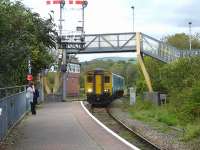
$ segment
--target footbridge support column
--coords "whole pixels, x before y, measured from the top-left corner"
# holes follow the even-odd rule
[[[151,82],[150,77],[146,69],[144,62],[142,58],[141,51],[141,34],[140,32],[136,32],[136,47],[137,59],[141,68],[143,74],[148,88],[149,92],[153,92],[153,90]]]

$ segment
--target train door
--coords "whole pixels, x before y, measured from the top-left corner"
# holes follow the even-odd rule
[[[95,75],[95,82],[96,82],[95,86],[96,94],[101,94],[102,92],[102,75]]]

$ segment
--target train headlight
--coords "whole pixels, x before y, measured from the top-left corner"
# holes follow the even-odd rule
[[[92,93],[92,89],[90,87],[87,91],[88,93]]]
[[[109,90],[108,89],[104,89],[104,92],[109,92]]]

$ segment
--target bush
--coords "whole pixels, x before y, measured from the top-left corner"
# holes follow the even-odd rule
[[[176,90],[175,90],[172,92],[170,92],[170,96],[169,99],[170,103],[170,107],[177,116],[180,121],[181,125],[182,124],[188,123],[197,119],[200,118],[200,82],[198,82],[195,84],[190,88],[186,88],[180,91]]]
[[[199,77],[200,71],[200,61],[199,57],[195,57],[191,58],[184,58],[169,64],[161,68],[160,73],[161,71],[162,80],[161,78],[162,85],[166,88],[168,92],[172,92],[174,90],[178,90],[180,91],[186,88],[191,88],[196,82],[200,80],[200,75]]]

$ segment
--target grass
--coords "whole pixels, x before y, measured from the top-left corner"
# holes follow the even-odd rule
[[[132,107],[129,107],[129,111],[132,116],[137,119],[147,122],[160,122],[165,124],[169,126],[173,126],[177,125],[177,119],[175,115],[171,113],[168,112],[167,107],[159,107],[152,104],[151,102],[147,101],[138,100],[136,104]]]
[[[187,141],[189,141],[191,139],[196,138],[200,136],[200,121],[197,121],[197,122],[189,124],[188,123],[185,129],[185,132],[183,137],[182,140]]]
[[[170,127],[174,127],[180,131],[180,133],[179,135],[182,140],[187,141],[191,140],[200,136],[200,119],[197,121],[191,122],[187,122],[178,118],[178,114],[174,113],[176,112],[171,111],[170,106],[167,105],[163,106],[156,106],[151,103],[152,102],[147,101],[143,101],[139,98],[137,98],[136,104],[133,106],[129,106],[128,101],[129,103],[128,98],[123,104],[122,109],[127,109],[129,112],[132,118],[137,119],[155,127],[161,131],[166,132],[167,132]],[[184,130],[184,135],[183,132],[183,128]]]

